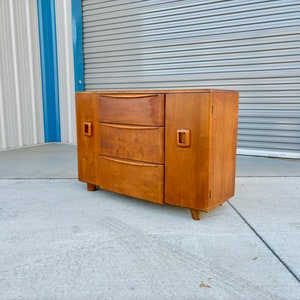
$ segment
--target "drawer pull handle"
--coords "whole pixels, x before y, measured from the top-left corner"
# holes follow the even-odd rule
[[[143,126],[127,125],[123,125],[108,123],[100,123],[101,126],[109,127],[113,128],[122,129],[142,130],[156,130],[160,128],[161,127],[155,126]]]
[[[191,143],[190,133],[190,129],[178,129],[177,132],[177,146],[180,147],[190,147]]]
[[[147,98],[156,97],[160,95],[158,94],[132,94],[134,93],[128,94],[123,94],[119,93],[121,94],[101,94],[100,97],[115,98],[129,98],[127,99],[134,98]]]
[[[84,122],[83,125],[83,131],[84,135],[88,136],[92,136],[92,123],[90,122]]]
[[[123,159],[113,158],[115,157],[109,157],[102,155],[100,155],[100,158],[106,160],[118,163],[129,165],[135,166],[150,167],[158,167],[163,166],[160,164],[151,163],[135,161]]]

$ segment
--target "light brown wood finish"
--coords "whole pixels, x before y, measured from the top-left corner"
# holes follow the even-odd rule
[[[76,93],[76,109],[77,131],[78,176],[79,180],[87,183],[97,185],[99,184],[98,171],[98,152],[99,144],[98,113],[97,115],[98,107],[97,98],[95,93],[89,92],[82,93]],[[90,124],[90,134],[87,134],[88,129],[86,126],[87,123]],[[89,190],[91,186],[88,185],[87,187]]]
[[[96,185],[95,184],[87,183],[87,190],[90,191],[95,191],[96,189]]]
[[[100,123],[100,153],[103,155],[148,162],[164,164],[164,127],[139,126],[133,125],[125,125],[105,123]]]
[[[79,180],[86,182],[88,190],[94,190],[98,184],[100,188],[159,203],[165,203],[190,208],[192,217],[196,220],[200,220],[200,211],[208,211],[220,205],[234,195],[238,97],[238,93],[234,91],[229,91],[193,89],[195,90],[158,91],[106,91],[78,93],[76,98],[77,114],[78,162]]]
[[[165,185],[166,194],[165,202],[170,204],[183,206],[208,212],[212,209],[218,206],[234,195],[235,177],[236,145],[238,109],[238,93],[219,92],[221,93],[166,94],[166,165],[165,170],[166,174]],[[175,132],[179,128],[185,128],[190,130],[191,147],[186,148],[175,147]]]
[[[150,89],[144,90],[112,90],[90,91],[88,92],[92,92],[100,94],[104,96],[109,96],[113,97],[117,96],[121,96],[124,98],[130,98],[143,96],[147,95],[147,96],[151,95],[160,94],[169,94],[186,93],[184,94],[191,93],[224,93],[222,92],[229,93],[234,93],[238,94],[239,93],[235,90],[230,90],[212,89],[208,89],[191,88],[187,89],[154,89],[148,90]]]
[[[165,167],[165,202],[169,204],[207,211],[208,207],[209,189],[210,139],[211,113],[211,93],[180,93],[176,94],[166,94],[166,124]],[[176,138],[178,129],[190,129],[190,147],[178,147]]]
[[[194,220],[199,221],[200,219],[200,211],[195,209],[190,209],[191,215]]]
[[[224,93],[217,93],[213,94],[212,102],[213,108],[211,131],[211,150],[210,173],[211,198],[208,204],[208,211],[220,205],[234,195],[235,185],[236,159],[237,130],[238,120],[238,93]]]
[[[139,125],[160,126],[164,125],[164,94],[144,95],[131,95],[131,97],[124,95],[99,95],[99,119],[101,122],[116,123]]]
[[[164,203],[164,166],[162,165],[146,163],[134,161],[111,158],[111,157],[100,156],[100,176],[101,188],[107,190],[112,191],[134,197],[151,201],[158,203]]]

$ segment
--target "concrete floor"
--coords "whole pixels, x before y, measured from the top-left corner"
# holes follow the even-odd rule
[[[0,299],[202,299],[300,299],[300,262],[299,258],[300,240],[300,160],[295,160],[240,156],[237,159],[236,195],[229,202],[207,214],[202,213],[200,223],[191,219],[189,210],[167,205],[163,206],[104,191],[87,192],[85,184],[77,181],[76,147],[70,145],[48,144],[39,146],[0,152]]]

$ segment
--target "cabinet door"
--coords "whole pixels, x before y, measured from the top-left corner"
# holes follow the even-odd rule
[[[165,147],[165,202],[174,205],[207,211],[208,205],[208,200],[210,196],[209,183],[210,145],[211,115],[211,103],[212,101],[210,93],[176,93],[176,94],[166,94]]]
[[[97,164],[98,160],[99,136],[98,123],[98,111],[97,98],[95,93],[89,92],[82,93],[76,93],[76,113],[77,135],[77,143],[78,165],[78,179],[84,182],[96,185],[98,184],[98,168]]]
[[[147,162],[163,164],[164,162],[164,127],[143,126],[118,124],[100,123],[100,153],[103,155]]]

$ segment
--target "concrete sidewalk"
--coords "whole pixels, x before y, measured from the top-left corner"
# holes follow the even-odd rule
[[[76,146],[48,143],[47,145],[0,152],[0,299],[295,299],[300,299],[300,262],[299,258],[300,240],[299,232],[300,198],[300,160],[294,160],[239,156],[237,162],[236,195],[229,202],[207,214],[202,213],[200,223],[190,217],[190,210],[167,205],[163,206],[104,191],[87,192],[85,183],[77,182]]]

